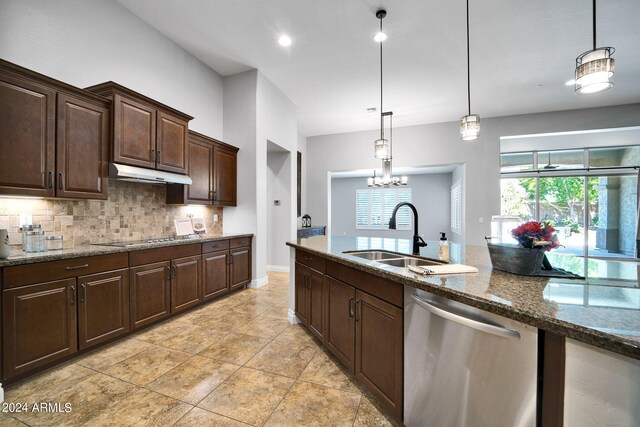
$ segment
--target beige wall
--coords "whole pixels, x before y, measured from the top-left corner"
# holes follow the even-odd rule
[[[205,218],[208,234],[222,232],[222,209],[217,207],[194,206],[169,206],[165,204],[166,186],[150,184],[119,181],[109,179],[109,200],[78,200],[15,198],[0,198],[0,229],[9,229],[10,245],[22,245],[22,236],[19,229],[19,214],[33,214],[33,223],[41,223],[46,235],[64,235],[65,246],[86,244],[92,242],[110,240],[131,240],[154,237],[175,235],[174,218],[186,218],[187,214]],[[219,215],[219,221],[214,224],[213,219],[214,212]]]

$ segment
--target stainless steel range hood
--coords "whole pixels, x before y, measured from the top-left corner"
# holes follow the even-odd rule
[[[170,183],[192,185],[192,179],[186,175],[155,170],[131,166],[115,163],[109,163],[109,177],[121,180],[136,182],[143,182],[159,184],[165,184]]]

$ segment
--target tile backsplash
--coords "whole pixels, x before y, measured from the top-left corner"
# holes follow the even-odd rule
[[[109,193],[108,200],[78,200],[15,198],[0,198],[0,228],[9,230],[10,245],[22,245],[22,235],[20,231],[20,214],[31,214],[33,224],[41,224],[46,235],[63,235],[65,247],[112,240],[131,240],[154,237],[175,235],[174,218],[185,218],[189,215],[204,218],[208,234],[222,232],[222,208],[209,206],[199,206],[193,205],[181,206],[165,205],[166,186],[108,179]],[[218,214],[219,222],[213,221],[214,214]]]

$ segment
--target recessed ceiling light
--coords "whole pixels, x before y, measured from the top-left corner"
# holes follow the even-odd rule
[[[282,35],[278,40],[278,42],[281,46],[286,47],[290,46],[292,43],[292,41],[290,37],[286,35]]]
[[[387,39],[387,35],[383,32],[378,32],[374,37],[374,39],[375,41],[380,43]]]
[[[565,84],[567,86],[573,86],[575,84],[575,80],[573,79],[566,81]]]

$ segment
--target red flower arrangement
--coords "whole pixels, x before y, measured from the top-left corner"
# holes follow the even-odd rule
[[[555,234],[556,230],[547,222],[530,221],[525,223],[524,223],[511,231],[511,235],[518,241],[519,245],[526,248],[541,247],[545,247],[546,251],[550,251],[550,250],[560,246],[557,235]]]

